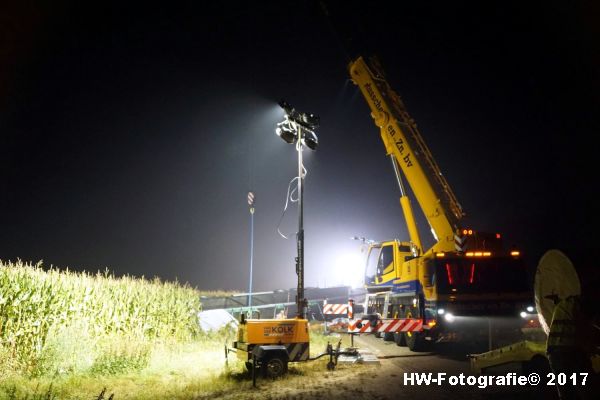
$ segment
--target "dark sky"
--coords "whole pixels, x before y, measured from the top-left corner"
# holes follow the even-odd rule
[[[533,264],[547,248],[561,248],[577,263],[590,263],[595,244],[592,227],[597,225],[597,135],[599,131],[599,14],[594,2],[501,2],[494,8],[456,2],[390,2],[328,2],[331,25],[315,2],[187,2],[156,3],[24,2],[1,6],[0,16],[0,260],[31,260],[79,270],[109,269],[123,273],[183,280],[203,289],[247,289],[249,259],[249,217],[245,194],[250,188],[256,192],[255,237],[255,290],[295,287],[295,240],[283,240],[276,232],[290,179],[296,174],[296,152],[273,134],[282,114],[276,103],[282,97],[301,110],[320,115],[319,149],[306,155],[305,227],[306,231],[306,284],[312,286],[354,282],[341,262],[361,254],[351,236],[407,239],[394,176],[366,104],[347,76],[347,56],[378,54],[392,86],[401,95],[468,216],[465,223],[475,229],[501,232],[510,244],[518,245]],[[292,207],[282,222],[282,230],[293,235],[297,215]],[[420,219],[421,232],[426,232],[426,222]]]

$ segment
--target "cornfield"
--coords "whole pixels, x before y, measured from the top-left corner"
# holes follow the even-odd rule
[[[200,309],[200,297],[198,291],[186,285],[142,278],[138,279],[128,276],[117,278],[107,272],[94,274],[66,270],[61,271],[54,268],[44,269],[40,263],[4,262],[0,260],[0,356],[7,365],[12,362],[14,367],[33,374],[48,356],[52,335],[75,336],[88,339],[90,354],[102,343],[109,342],[112,337],[126,337],[148,344],[162,340],[173,340],[181,342],[193,340],[201,334],[196,314]]]

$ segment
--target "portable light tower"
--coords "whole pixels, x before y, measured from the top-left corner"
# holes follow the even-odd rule
[[[305,144],[310,150],[316,150],[318,143],[318,139],[315,132],[319,125],[320,118],[312,114],[302,113],[295,110],[290,104],[283,100],[278,103],[285,112],[285,117],[283,121],[277,124],[276,134],[282,138],[286,143],[295,144],[298,155],[298,174],[297,181],[298,203],[298,231],[296,236],[297,246],[296,268],[297,278],[297,296],[296,301],[298,318],[305,318],[307,311],[307,301],[304,296],[304,244],[303,211],[304,169],[302,159],[302,152]]]
[[[309,324],[306,318],[307,312],[307,301],[304,296],[304,241],[303,218],[303,183],[305,172],[302,161],[302,152],[305,145],[312,150],[316,149],[318,141],[315,131],[319,124],[319,116],[298,112],[285,101],[280,101],[279,104],[285,112],[285,117],[283,121],[277,124],[276,134],[289,144],[295,144],[298,155],[298,175],[297,180],[298,202],[298,221],[296,271],[298,277],[296,302],[297,308],[297,314],[295,318],[278,319],[246,319],[242,312],[237,338],[233,345],[233,349],[245,363],[247,368],[252,371],[254,379],[258,368],[264,376],[275,377],[282,375],[287,371],[288,362],[309,361],[310,347]],[[226,356],[229,351],[226,346]]]

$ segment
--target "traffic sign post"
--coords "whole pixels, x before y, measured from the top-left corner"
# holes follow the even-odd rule
[[[253,192],[251,191],[249,192],[248,193],[247,198],[250,211],[251,214],[255,213],[254,212],[254,202],[255,196]]]
[[[249,190],[247,197],[247,201],[249,206],[250,216],[250,263],[249,282],[248,297],[249,317],[252,317],[252,299],[253,261],[253,251],[254,221],[254,217],[255,207],[254,209],[255,196],[253,192]]]

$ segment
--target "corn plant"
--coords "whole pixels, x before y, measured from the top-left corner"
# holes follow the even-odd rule
[[[200,309],[200,293],[191,287],[174,282],[163,282],[156,278],[151,280],[126,276],[117,278],[107,271],[94,274],[51,268],[44,269],[41,263],[6,262],[0,261],[0,354],[7,355],[27,370],[33,370],[42,357],[49,332],[59,330],[63,327],[76,326],[80,333],[99,340],[117,335],[140,338],[151,341],[164,339],[182,341],[189,341],[201,335],[196,315]]]

